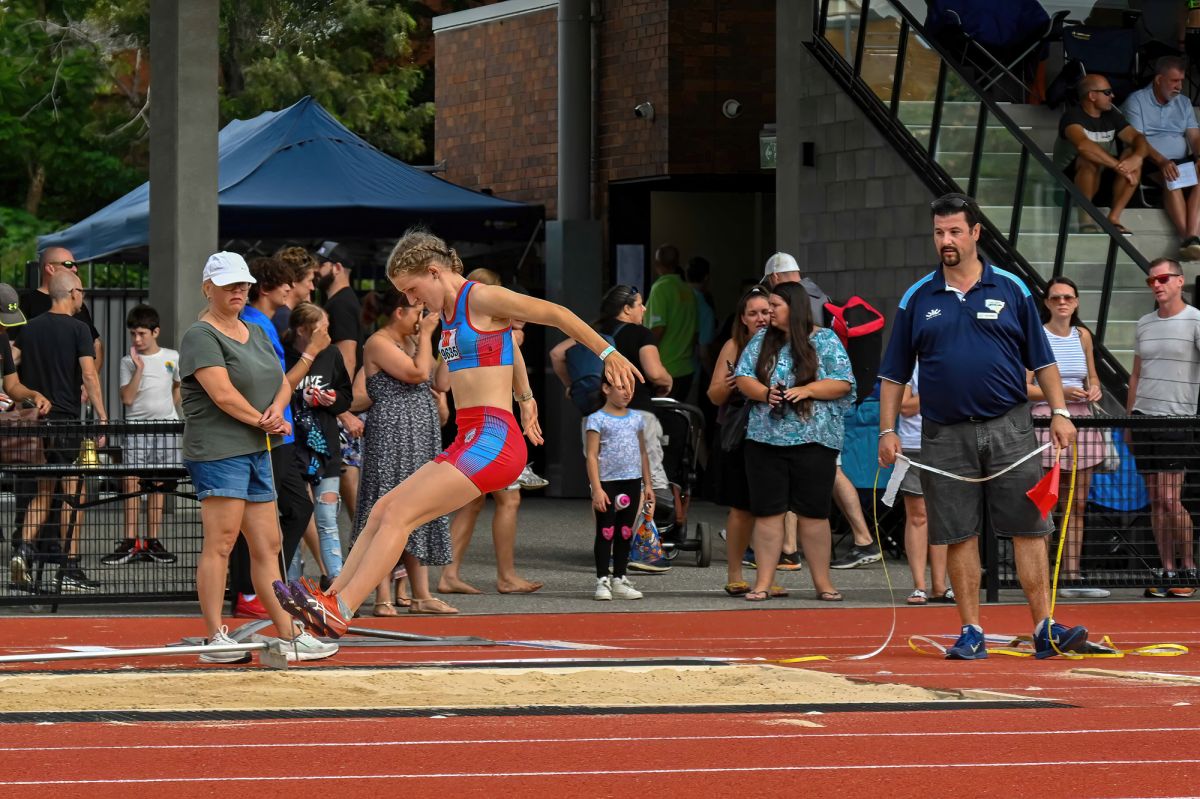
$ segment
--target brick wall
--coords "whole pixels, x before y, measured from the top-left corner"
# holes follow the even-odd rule
[[[603,189],[609,182],[678,174],[725,174],[759,171],[757,133],[775,115],[774,0],[603,0],[598,27],[595,178],[597,215],[604,219],[606,199]],[[437,42],[435,156],[448,161],[448,179],[473,188],[489,187],[508,198],[544,203],[553,219],[556,182],[556,12],[549,10],[438,33]],[[732,121],[721,114],[721,104],[730,97],[742,102],[742,115]],[[642,101],[654,104],[655,120],[635,118],[633,107]]]
[[[435,160],[447,160],[446,179],[472,189],[487,188],[508,199],[545,204],[548,217],[554,218],[557,168],[557,17],[554,9],[438,33],[437,40]]]
[[[668,175],[668,134],[673,124],[668,87],[668,0],[606,0],[602,5],[602,19],[598,30],[597,75],[599,90],[596,113],[597,147],[596,177],[598,185],[603,186],[610,181]],[[655,120],[638,119],[633,112],[634,106],[644,101],[652,103],[655,110]]]
[[[727,174],[760,171],[758,156],[758,135],[764,124],[775,122],[775,0],[693,0],[672,3],[670,18],[670,170],[672,174]],[[741,115],[731,120],[722,114],[722,105],[726,99],[737,99],[742,105]]]

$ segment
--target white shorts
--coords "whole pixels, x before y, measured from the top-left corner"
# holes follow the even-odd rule
[[[179,434],[161,433],[143,433],[124,436],[122,445],[124,465],[137,467],[154,466],[182,466],[180,447],[181,443]]]

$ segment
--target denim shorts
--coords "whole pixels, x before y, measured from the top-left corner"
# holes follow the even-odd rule
[[[208,461],[197,461],[184,459],[183,463],[190,475],[199,501],[211,497],[235,498],[257,503],[275,501],[276,494],[273,482],[270,454],[266,451]]]

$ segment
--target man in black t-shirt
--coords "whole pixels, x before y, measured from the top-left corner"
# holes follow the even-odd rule
[[[71,251],[60,247],[50,247],[41,253],[39,260],[41,269],[41,282],[38,288],[22,292],[20,299],[20,308],[27,320],[31,320],[42,315],[50,310],[52,301],[49,291],[50,281],[55,274],[63,271],[77,273],[78,266]],[[75,316],[87,325],[91,333],[97,372],[101,370],[103,362],[103,346],[89,310],[86,304],[81,304]],[[22,331],[17,331],[12,342],[20,348]]]
[[[348,250],[337,242],[325,241],[315,254],[317,262],[316,285],[325,298],[324,308],[329,318],[328,331],[332,342],[342,354],[344,364],[352,382],[362,363],[362,350],[365,339],[361,319],[361,305],[350,283],[351,262]],[[344,440],[341,496],[351,515],[356,512],[359,469],[361,462],[361,438],[364,427],[362,419],[347,410],[338,416]]]
[[[1130,233],[1120,222],[1120,217],[1140,181],[1143,160],[1149,155],[1150,150],[1146,138],[1128,123],[1122,113],[1114,106],[1112,89],[1105,76],[1089,74],[1080,80],[1077,90],[1080,105],[1067,109],[1060,120],[1059,137],[1054,160],[1089,200],[1095,198],[1105,172],[1112,176],[1112,197],[1108,219],[1122,233]],[[1082,218],[1080,232],[1099,232],[1095,225],[1086,218]],[[1127,145],[1118,156],[1117,141]]]
[[[81,413],[81,388],[86,388],[100,421],[108,421],[95,363],[93,338],[87,325],[75,317],[83,302],[83,290],[78,276],[70,269],[61,269],[50,278],[48,288],[52,304],[50,310],[26,324],[23,339],[24,345],[19,372],[23,384],[47,397],[52,405],[47,418],[54,420],[79,420]],[[48,516],[55,491],[55,478],[38,479],[37,494],[29,506],[20,533],[20,541],[11,563],[12,581],[19,586],[28,585],[33,556],[30,544],[36,532]],[[79,538],[71,536],[67,549],[68,556],[60,571],[60,585],[64,591],[90,591],[97,587],[83,572],[76,555]],[[72,463],[78,455],[82,438],[80,434],[60,432],[48,437],[45,445],[48,463]],[[80,477],[61,478],[63,497],[77,496]],[[72,515],[75,529],[82,530],[81,511],[68,513],[64,505],[62,517]],[[100,447],[104,444],[102,436],[96,442]]]

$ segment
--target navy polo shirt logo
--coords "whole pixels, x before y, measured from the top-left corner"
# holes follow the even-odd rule
[[[934,308],[925,314],[925,319],[928,320],[932,319],[936,317],[941,316],[941,308]]]

